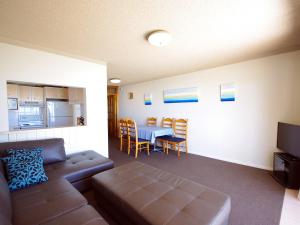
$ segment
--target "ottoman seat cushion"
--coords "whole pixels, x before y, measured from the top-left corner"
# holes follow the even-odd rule
[[[227,195],[194,182],[139,162],[133,162],[93,176],[92,183],[99,205],[103,199],[116,210],[118,215],[124,216],[119,220],[128,220],[127,224],[178,225],[176,224],[203,225],[227,225],[231,206],[230,199]]]

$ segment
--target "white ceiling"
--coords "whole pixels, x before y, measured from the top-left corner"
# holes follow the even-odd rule
[[[98,61],[104,61],[108,63],[108,71],[109,77],[118,77],[122,79],[124,84],[135,83],[184,73],[278,53],[300,49],[300,0],[24,0],[0,0],[0,40],[10,43],[18,43],[25,46],[38,48]],[[173,36],[173,42],[169,46],[160,48],[152,46],[146,41],[147,33],[157,29],[168,30]]]

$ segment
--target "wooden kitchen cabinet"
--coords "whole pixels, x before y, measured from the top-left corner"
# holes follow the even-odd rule
[[[41,87],[32,87],[31,90],[32,101],[39,102],[43,102],[44,100],[44,89]]]
[[[31,95],[31,87],[29,86],[24,86],[20,85],[18,89],[19,95],[18,94],[19,98],[19,101],[30,101],[32,100]]]
[[[47,98],[51,98],[55,99],[57,97],[56,92],[54,87],[46,87],[44,88],[45,92],[45,97]]]
[[[68,89],[66,88],[57,88],[58,90],[57,89],[57,94],[59,99],[68,99]]]
[[[18,85],[14,84],[7,84],[7,97],[10,98],[18,98]]]
[[[68,89],[66,88],[50,87],[45,87],[45,96],[46,98],[55,99],[68,99]]]
[[[74,104],[80,104],[85,103],[85,92],[84,88],[68,88],[69,102],[69,103]]]
[[[44,100],[44,91],[42,87],[26,86],[22,86],[21,84],[18,88],[19,91],[18,95],[19,101],[39,102],[43,102]]]

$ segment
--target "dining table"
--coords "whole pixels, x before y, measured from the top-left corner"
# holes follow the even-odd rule
[[[168,135],[174,135],[174,132],[172,128],[160,127],[156,126],[152,126],[138,125],[138,137],[149,141],[150,143],[154,145],[155,148],[156,144],[156,141],[155,141],[157,137]]]

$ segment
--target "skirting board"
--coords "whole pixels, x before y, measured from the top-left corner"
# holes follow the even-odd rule
[[[271,167],[263,166],[251,163],[243,162],[235,160],[234,160],[227,158],[220,157],[216,157],[212,155],[201,154],[197,154],[191,151],[188,152],[191,154],[197,155],[210,158],[219,160],[228,162],[237,164],[247,166],[261,169],[271,171],[274,169]],[[183,153],[186,151],[184,150],[179,150]]]
[[[206,157],[219,160],[233,163],[246,166],[262,169],[270,171],[274,170],[273,169],[272,167],[263,166],[251,163],[243,162],[235,160],[229,159],[230,158],[217,157],[210,155],[201,154],[201,155],[200,154],[196,154],[192,152],[189,152],[196,155],[198,155]]]

